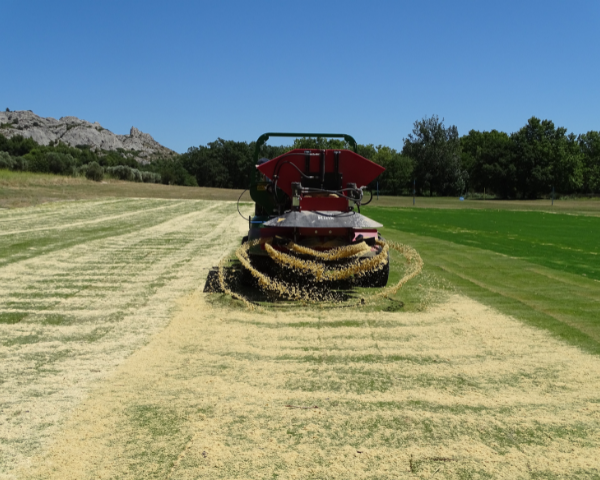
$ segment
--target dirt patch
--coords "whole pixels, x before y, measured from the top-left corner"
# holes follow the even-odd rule
[[[204,294],[198,292],[184,298],[170,325],[124,362],[113,375],[103,380],[76,410],[50,448],[21,471],[20,478],[180,478],[431,478],[470,478],[589,477],[600,474],[600,461],[597,454],[600,444],[600,360],[466,298],[453,295],[448,302],[421,313],[361,313],[360,309],[321,312],[317,309],[288,312],[251,312],[209,305]]]

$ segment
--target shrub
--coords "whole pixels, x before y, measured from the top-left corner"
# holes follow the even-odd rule
[[[26,138],[21,135],[16,135],[9,139],[0,134],[0,150],[6,151],[13,156],[20,156],[24,155],[28,153],[32,150],[40,147],[34,140],[30,138]]]
[[[22,157],[13,157],[14,163],[13,168],[14,170],[27,171],[28,169],[28,164],[27,160]]]
[[[56,152],[47,152],[45,155],[48,169],[51,173],[58,174],[70,174],[75,166],[76,162],[74,158],[69,154],[64,154]]]
[[[133,181],[138,182],[142,182],[143,180],[141,172],[137,169],[132,168],[131,171],[133,177]]]
[[[115,166],[107,167],[106,172],[112,176],[118,179],[128,181],[134,181],[134,176],[130,167],[122,165]]]
[[[49,173],[50,169],[49,170],[48,159],[44,153],[38,149],[33,149],[22,157],[28,162],[29,170],[34,172]]]
[[[102,180],[104,176],[104,169],[96,162],[92,162],[87,165],[85,175],[87,179],[93,180],[98,182]]]
[[[0,152],[0,169],[13,169],[15,163],[13,158],[6,152]]]
[[[141,173],[143,182],[148,183],[160,183],[160,175],[155,173],[146,171],[142,171]]]

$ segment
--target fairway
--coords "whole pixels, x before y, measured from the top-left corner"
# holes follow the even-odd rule
[[[385,223],[384,236],[416,247],[425,262],[425,271],[380,308],[268,307],[251,312],[239,302],[201,292],[208,269],[234,250],[248,227],[233,203],[201,200],[104,198],[0,211],[0,315],[1,347],[0,478],[72,479],[93,478],[316,478],[600,478],[600,376],[597,263],[586,260],[597,252],[598,217],[521,212],[371,208],[364,213]],[[400,276],[397,262],[391,279]]]

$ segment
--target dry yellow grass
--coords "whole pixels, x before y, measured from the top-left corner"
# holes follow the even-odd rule
[[[444,304],[422,313],[375,313],[365,317],[359,310],[274,312],[260,313],[211,306],[201,292],[185,297],[170,325],[102,382],[76,410],[48,450],[20,472],[20,478],[69,479],[96,478],[344,478],[529,478],[534,475],[589,478],[600,473],[600,403],[600,360],[466,298],[454,295]]]
[[[0,323],[0,381],[0,479],[173,478],[346,478],[592,478],[600,475],[600,360],[539,331],[463,297],[454,296],[422,313],[368,312],[356,307],[335,310],[304,307],[257,311],[220,306],[200,292],[207,270],[237,243],[248,224],[236,215],[234,204],[170,200],[109,199],[48,205],[0,212],[0,313],[26,312],[18,323]]]
[[[12,473],[17,466],[25,464],[51,440],[69,413],[87,394],[91,386],[108,374],[128,356],[168,323],[176,299],[203,283],[207,271],[217,263],[223,248],[233,248],[246,224],[234,221],[238,215],[233,204],[199,201],[110,199],[84,202],[52,203],[30,208],[0,212],[0,339],[0,478],[14,478]],[[3,322],[11,313],[23,316],[17,323]]]
[[[82,177],[73,177],[25,172],[14,172],[0,169],[0,208],[20,208],[50,202],[80,200],[86,200],[111,197],[116,198],[150,198],[228,201],[236,201],[243,190],[203,187],[188,187],[168,185],[128,182],[112,179],[107,179],[102,182],[95,182]],[[241,199],[249,202],[249,195],[246,193]]]

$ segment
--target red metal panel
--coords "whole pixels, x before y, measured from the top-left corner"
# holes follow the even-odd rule
[[[304,149],[295,149],[271,160],[257,167],[259,171],[271,179],[278,172],[277,186],[289,196],[292,196],[291,182],[301,182],[301,175],[297,169],[285,162],[295,165],[303,173],[305,169],[305,162]],[[385,169],[379,165],[349,150],[340,150],[339,171],[343,176],[343,187],[346,188],[348,183],[356,183],[358,187],[366,186],[378,177]],[[334,172],[334,152],[339,150],[325,150],[325,171],[330,173]],[[319,172],[320,157],[316,155],[310,158],[310,172]],[[311,149],[310,153],[319,153],[321,150]]]
[[[300,198],[300,210],[311,211],[348,211],[348,200],[344,198],[315,197],[307,197],[305,196]]]

